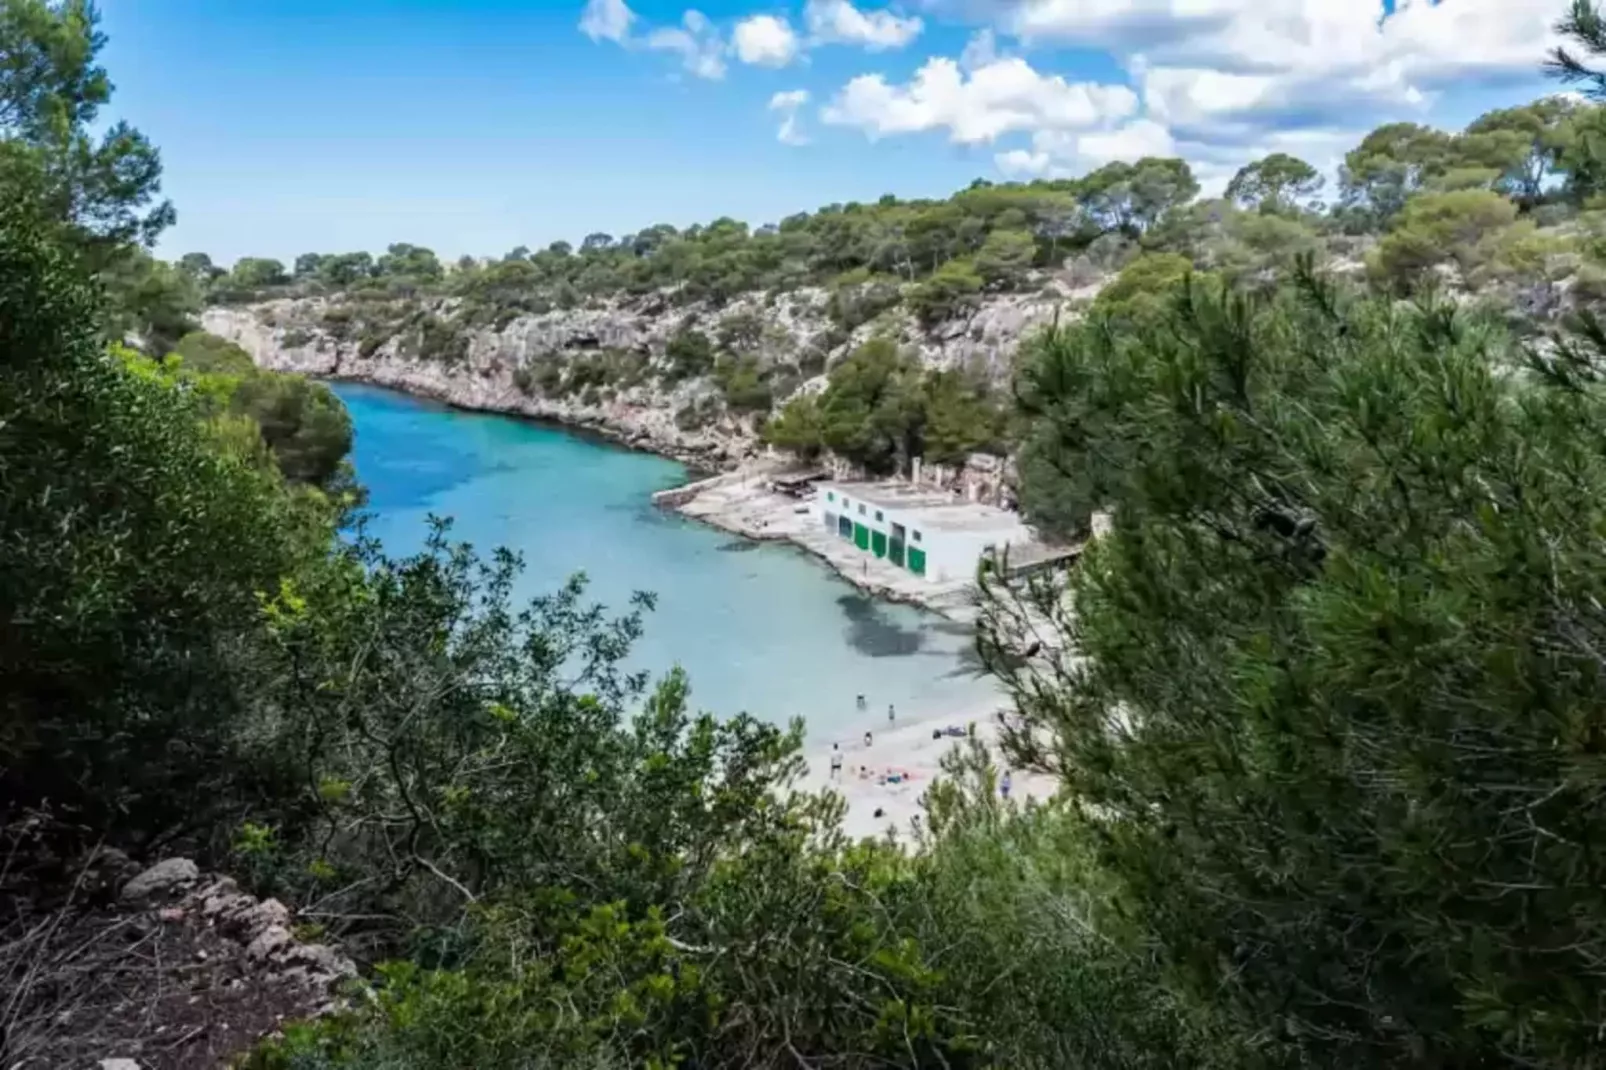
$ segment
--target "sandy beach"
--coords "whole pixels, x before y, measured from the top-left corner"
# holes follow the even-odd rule
[[[812,733],[805,749],[810,768],[801,785],[809,791],[831,790],[844,797],[847,807],[843,830],[852,838],[877,837],[893,831],[904,843],[911,839],[911,820],[922,812],[921,798],[940,774],[941,758],[965,744],[965,739],[946,735],[934,740],[932,731],[952,725],[965,730],[974,722],[976,738],[984,742],[1000,771],[1009,767],[997,743],[999,725],[995,713],[1006,700],[975,710],[970,719],[902,717],[889,726],[884,705],[877,707],[870,695],[857,736],[815,739]],[[1058,788],[1054,778],[1013,770],[1011,798],[1047,800]],[[831,776],[832,743],[838,744],[844,763],[839,777]],[[882,782],[890,770],[904,774],[900,783]],[[864,729],[871,732],[872,744],[865,746]]]
[[[961,712],[900,711],[895,722],[888,724],[886,703],[866,694],[866,709],[851,727],[833,738],[809,732],[805,754],[810,767],[800,786],[811,791],[834,790],[848,805],[843,829],[853,838],[891,834],[908,843],[914,818],[922,813],[922,797],[940,774],[941,759],[966,741],[950,734],[933,739],[933,730],[954,727],[968,731],[971,724],[1001,770],[1009,767],[998,745],[998,712],[1009,700],[1000,692],[987,702]],[[769,490],[770,466],[760,464],[657,495],[658,504],[735,534],[757,540],[786,540],[821,558],[850,583],[878,598],[918,605],[956,622],[971,623],[976,619],[976,589],[973,581],[934,583],[859,552],[816,526],[804,502]],[[1012,799],[1048,799],[1058,788],[1053,778],[1012,770]],[[831,774],[832,743],[840,748],[843,769],[838,777]],[[886,778],[890,770],[902,774],[896,784]],[[871,745],[864,744],[865,730],[871,733]]]

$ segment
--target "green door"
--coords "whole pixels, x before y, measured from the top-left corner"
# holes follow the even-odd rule
[[[908,566],[910,571],[918,575],[924,575],[926,566],[926,553],[923,549],[909,548],[908,553]]]
[[[888,544],[886,535],[878,530],[872,533],[871,544],[873,553],[879,558],[883,558],[887,556]]]
[[[870,531],[865,525],[854,523],[854,541],[856,546],[863,551],[869,549],[869,541]]]
[[[854,525],[852,521],[846,516],[841,516],[838,521],[838,531],[841,537],[846,539],[852,538]]]
[[[901,567],[905,565],[905,543],[897,538],[893,538],[889,543],[888,554],[888,558],[892,563]]]

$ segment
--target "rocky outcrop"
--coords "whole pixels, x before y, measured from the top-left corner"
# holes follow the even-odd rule
[[[607,300],[588,307],[521,316],[500,327],[471,330],[461,359],[424,359],[412,354],[405,336],[392,337],[375,346],[340,336],[336,303],[326,298],[284,299],[250,306],[209,308],[203,315],[203,328],[240,345],[260,366],[318,377],[371,383],[437,399],[459,407],[524,415],[594,430],[629,445],[717,469],[729,468],[759,452],[753,418],[720,414],[718,389],[707,377],[668,386],[655,374],[631,385],[557,397],[536,387],[544,368],[607,352],[633,355],[650,368],[662,368],[669,339],[686,323],[717,337],[722,326],[741,319],[763,323],[763,336],[756,346],[761,361],[802,371],[788,376],[784,392],[821,388],[823,369],[878,331],[890,331],[929,367],[972,366],[1000,379],[1007,374],[1018,340],[1087,294],[1049,282],[1040,291],[992,296],[969,315],[924,331],[908,314],[894,311],[847,333],[834,326],[827,314],[825,291],[807,288],[779,295],[750,294],[718,307],[672,305],[660,297]],[[454,306],[450,301],[436,301],[431,310],[448,317]]]
[[[171,858],[141,870],[118,851],[98,851],[80,865],[69,896],[47,909],[24,912],[0,927],[0,987],[12,995],[11,1016],[0,1036],[0,1065],[15,1069],[90,1066],[167,1070],[222,1066],[286,1022],[323,1014],[337,1007],[344,981],[357,976],[353,963],[334,948],[307,940],[283,903],[246,894],[229,877],[205,876],[189,859]]]

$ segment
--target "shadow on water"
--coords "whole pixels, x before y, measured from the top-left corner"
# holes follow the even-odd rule
[[[719,552],[734,553],[745,553],[759,549],[760,545],[758,542],[743,540],[736,540],[721,544],[716,548]]]
[[[925,638],[918,629],[904,628],[891,618],[885,607],[866,596],[858,594],[845,594],[836,599],[849,623],[847,633],[848,642],[855,651],[870,657],[890,657],[907,656],[919,653]]]

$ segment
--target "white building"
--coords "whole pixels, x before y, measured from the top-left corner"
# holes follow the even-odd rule
[[[1002,552],[1009,547],[1023,547],[1035,541],[1033,535],[1016,514],[990,506],[966,501],[939,490],[901,483],[821,482],[810,508],[816,523],[866,552],[935,582],[960,581],[974,578],[980,559],[990,550]]]

